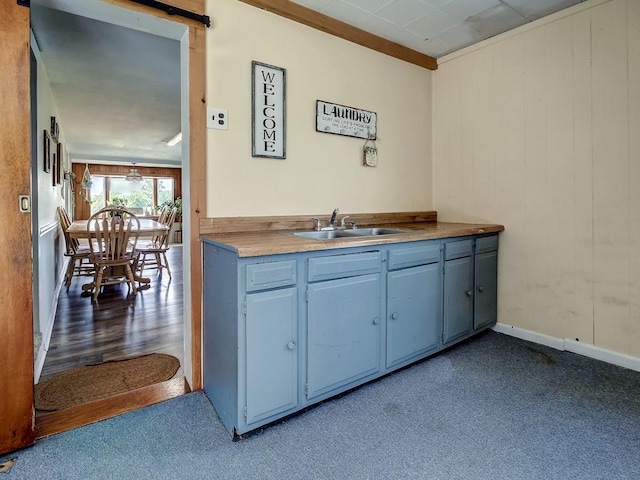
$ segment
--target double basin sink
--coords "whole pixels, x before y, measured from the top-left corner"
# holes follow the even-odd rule
[[[293,232],[294,235],[310,239],[320,240],[344,238],[354,238],[369,237],[389,235],[409,233],[412,231],[408,230],[386,228],[362,228],[338,230],[329,230]]]

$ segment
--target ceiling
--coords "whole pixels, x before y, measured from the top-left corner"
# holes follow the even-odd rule
[[[180,61],[180,42],[174,40],[31,3],[31,25],[49,81],[69,154],[73,161],[96,163],[137,163],[143,165],[179,166],[181,162],[181,143],[170,147],[165,143],[181,130]]]
[[[296,3],[348,24],[432,57],[437,58],[496,35],[579,3],[586,0],[291,0]]]
[[[140,165],[181,166],[181,144],[171,147],[165,143],[180,130],[181,121],[180,72],[180,42],[176,40],[74,14],[72,10],[61,5],[105,4],[94,0],[73,3],[68,0],[31,0],[31,23],[57,108],[69,155],[73,161],[96,163],[136,163]],[[437,58],[526,23],[579,3],[585,0],[292,0],[298,4],[424,54]]]

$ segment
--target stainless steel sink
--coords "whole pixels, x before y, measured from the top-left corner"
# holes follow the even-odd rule
[[[348,231],[357,232],[362,236],[372,236],[387,235],[409,233],[411,230],[394,229],[388,228],[375,227],[377,228],[359,228]]]
[[[320,240],[328,239],[365,237],[387,235],[399,234],[411,232],[408,230],[381,228],[355,228],[357,229],[335,230],[294,232],[294,235],[306,238]]]
[[[330,230],[326,231],[312,231],[294,232],[294,235],[306,238],[313,239],[330,239],[350,237],[358,236],[360,235],[354,235],[350,233],[352,231],[340,230]]]

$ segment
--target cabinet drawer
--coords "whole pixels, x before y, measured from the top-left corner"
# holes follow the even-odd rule
[[[498,235],[491,235],[493,236],[482,237],[476,239],[476,253],[483,253],[491,251],[495,251],[498,250]]]
[[[413,247],[408,247],[395,249],[388,251],[388,269],[393,270],[439,262],[440,256],[440,244],[436,242],[430,244]]]
[[[296,284],[296,260],[290,260],[288,261],[271,262],[256,264],[251,264],[246,266],[246,291],[249,292],[275,288],[287,286]]]
[[[445,260],[450,260],[467,256],[469,256],[472,254],[473,244],[473,239],[465,240],[445,243]]]
[[[382,254],[378,251],[361,253],[338,255],[327,257],[310,258],[308,261],[308,281],[310,282],[326,280],[380,272]]]

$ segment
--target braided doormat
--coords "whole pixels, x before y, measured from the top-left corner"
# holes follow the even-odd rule
[[[167,380],[174,376],[181,364],[176,357],[166,354],[154,353],[148,355],[76,368],[39,383],[35,385],[35,406],[37,410],[51,411],[60,410],[111,396]]]

